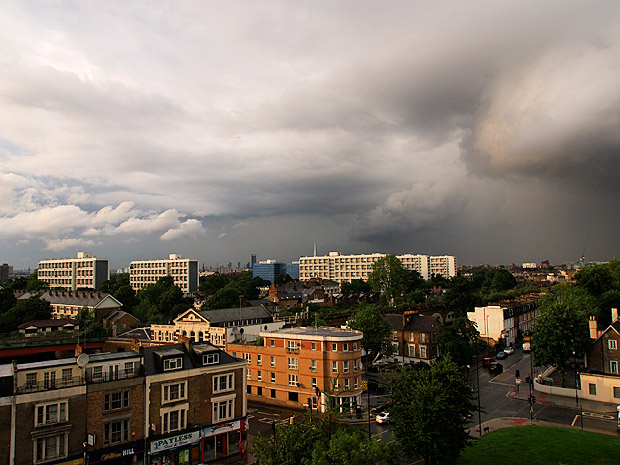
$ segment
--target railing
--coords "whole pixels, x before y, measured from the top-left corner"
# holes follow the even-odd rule
[[[55,345],[68,343],[87,342],[95,342],[103,341],[112,334],[111,331],[104,331],[100,332],[87,333],[85,337],[83,333],[67,332],[59,332],[54,334],[46,333],[42,333],[30,336],[12,337],[5,336],[0,338],[0,348],[5,348],[28,347],[43,345]]]
[[[286,352],[289,353],[299,354],[300,349],[299,348],[287,347]]]
[[[120,370],[116,372],[103,372],[99,374],[87,373],[87,383],[99,383],[118,380],[134,378],[135,377],[141,376],[142,369],[124,370]]]
[[[78,377],[64,378],[35,382],[29,382],[17,387],[17,394],[23,394],[44,391],[69,387],[77,386],[85,384],[83,376],[76,376]]]

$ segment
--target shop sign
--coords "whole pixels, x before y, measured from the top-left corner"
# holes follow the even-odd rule
[[[142,453],[144,452],[144,441],[137,441],[132,443],[126,444],[116,447],[93,452],[89,454],[89,464],[103,463],[104,462],[124,457]]]
[[[75,459],[67,461],[57,464],[58,465],[82,465],[84,459],[82,458],[78,458],[80,459]]]
[[[200,439],[200,431],[195,431],[193,432],[179,435],[161,439],[151,441],[150,448],[150,453],[158,453],[162,451],[178,448],[187,445],[197,443]]]
[[[239,430],[241,426],[241,420],[236,420],[236,421],[214,425],[210,427],[204,429],[203,434],[204,437],[208,437],[232,431]]]

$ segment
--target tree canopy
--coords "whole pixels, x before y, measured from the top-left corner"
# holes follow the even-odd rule
[[[385,301],[393,305],[395,298],[399,297],[406,288],[409,281],[410,274],[408,270],[404,268],[401,261],[393,254],[388,254],[376,261],[373,265],[373,270],[368,279],[368,283],[375,292],[380,292]]]
[[[394,353],[395,349],[390,340],[392,329],[390,325],[376,308],[369,306],[363,308],[352,315],[348,322],[349,328],[363,332],[362,347],[368,354],[374,356],[380,353],[387,358]]]
[[[596,304],[593,298],[581,289],[564,285],[557,288],[555,294],[548,294],[541,299],[539,307],[539,314],[534,324],[532,340],[534,360],[537,365],[553,365],[561,372],[563,386],[565,379],[565,365],[572,358],[574,353],[578,356],[582,356],[590,345],[588,316],[592,311],[596,311]]]
[[[473,355],[479,353],[486,343],[480,339],[480,334],[475,323],[471,321],[465,316],[459,316],[449,323],[444,324],[441,328],[441,331],[438,340],[443,354],[449,354],[453,360],[460,366],[464,366],[470,363]]]
[[[410,369],[401,369],[393,378],[390,384],[392,392],[392,403],[389,409],[391,420],[394,426],[394,433],[402,449],[409,458],[423,457],[426,465],[434,465],[453,464],[470,439],[467,430],[467,417],[476,410],[472,400],[471,387],[468,380],[451,359],[447,357],[438,361],[431,366],[421,363]]]

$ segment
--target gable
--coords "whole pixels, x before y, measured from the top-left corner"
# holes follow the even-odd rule
[[[173,320],[173,324],[182,323],[209,323],[207,319],[201,315],[194,309],[191,308],[186,311],[182,313]]]
[[[112,296],[113,295],[107,294],[100,302],[96,304],[94,308],[100,309],[105,308],[118,308],[122,307],[123,304]]]

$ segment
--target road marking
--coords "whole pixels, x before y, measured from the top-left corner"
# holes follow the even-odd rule
[[[258,411],[257,413],[262,415],[266,415],[279,417],[279,414],[275,413],[264,412]]]
[[[578,414],[576,415],[575,416],[571,424],[571,426],[575,426],[576,423],[578,418],[579,418],[580,415]]]
[[[272,424],[274,420],[269,419],[265,418],[259,418],[258,421],[262,423],[268,424]]]
[[[612,421],[616,419],[615,416],[597,413],[595,412],[583,412],[584,417],[585,416],[592,417],[597,419],[608,420]]]

